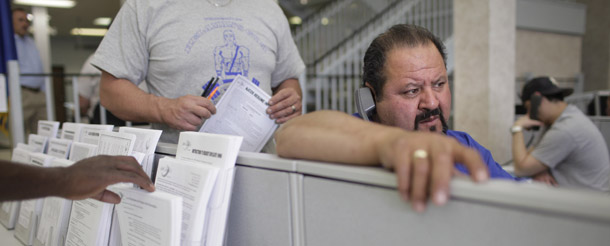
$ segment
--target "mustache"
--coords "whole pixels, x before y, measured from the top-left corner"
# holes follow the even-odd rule
[[[439,106],[438,108],[432,110],[426,109],[423,110],[425,111],[421,113],[417,115],[416,115],[415,119],[414,130],[417,131],[419,127],[419,123],[423,121],[427,120],[435,116],[439,116],[442,126],[442,132],[446,134],[446,133],[448,129],[448,125],[442,113],[442,111]],[[432,126],[430,130],[432,131],[436,131],[436,126]]]

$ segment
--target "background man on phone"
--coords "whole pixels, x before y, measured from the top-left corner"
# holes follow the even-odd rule
[[[599,130],[578,108],[563,101],[564,97],[570,95],[574,90],[567,88],[559,88],[551,77],[538,77],[527,82],[523,89],[521,99],[529,114],[518,119],[510,130],[513,135],[512,146],[515,174],[519,176],[534,176],[551,184],[565,187],[586,188],[608,192],[610,188],[610,163],[607,146]],[[528,151],[525,145],[522,131],[536,126],[543,126],[541,140]]]

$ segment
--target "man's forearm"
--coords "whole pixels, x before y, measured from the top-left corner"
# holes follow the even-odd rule
[[[155,122],[162,122],[159,106],[164,98],[161,98],[145,92],[129,81],[125,79],[119,79],[106,72],[103,72],[100,84],[100,103],[106,108],[119,118],[128,121]]]
[[[396,131],[391,134],[398,134],[402,131],[399,129],[366,122],[344,113],[333,111],[318,111],[297,117],[286,123],[276,132],[275,138],[277,142],[277,151],[280,156],[290,158],[300,158],[331,162],[338,162],[365,165],[374,165],[379,164],[379,157],[377,151],[377,143],[376,139],[383,136],[385,132]]]
[[[521,165],[527,155],[527,149],[526,149],[522,132],[517,132],[512,134],[512,151],[513,159],[515,170],[521,169],[522,167]]]
[[[0,161],[0,201],[21,200],[49,196],[55,196],[59,194],[60,184],[56,181],[60,180],[61,172],[61,168],[43,168],[25,164],[12,163],[4,161]]]

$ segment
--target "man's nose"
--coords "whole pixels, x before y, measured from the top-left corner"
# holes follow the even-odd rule
[[[421,94],[419,105],[420,103],[419,108],[423,108],[432,110],[438,108],[439,102],[434,91],[432,89],[428,88],[424,88]]]

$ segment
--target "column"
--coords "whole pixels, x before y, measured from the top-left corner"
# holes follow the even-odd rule
[[[497,162],[501,163],[511,159],[511,138],[509,129],[514,120],[515,84],[514,70],[515,66],[515,32],[516,0],[454,0],[454,39],[455,63],[453,103],[454,129],[468,133],[483,146],[489,149]]]

